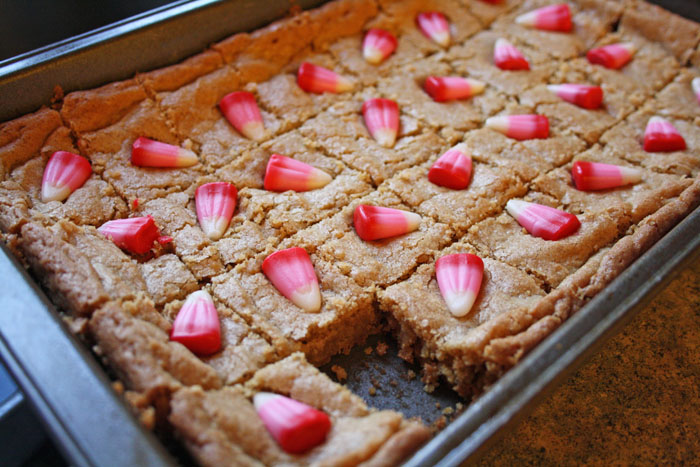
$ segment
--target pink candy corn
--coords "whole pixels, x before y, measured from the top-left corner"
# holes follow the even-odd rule
[[[571,12],[568,4],[560,4],[552,5],[536,9],[521,15],[516,18],[516,23],[526,26],[542,30],[550,31],[569,32],[572,28]]]
[[[514,71],[530,69],[529,63],[522,54],[515,46],[505,39],[500,38],[495,42],[494,49],[494,64],[502,70],[510,70]]]
[[[208,237],[212,240],[217,240],[221,238],[227,229],[231,220],[236,206],[237,198],[237,190],[234,185],[226,182],[214,182],[202,185],[198,187],[195,193],[195,200],[197,217],[201,228]]]
[[[566,101],[586,109],[595,109],[599,108],[602,102],[603,96],[602,88],[598,86],[575,84],[561,84],[559,85],[549,85],[547,88],[561,98]]]
[[[429,181],[437,185],[457,190],[464,189],[469,185],[472,171],[472,160],[469,151],[464,143],[460,143],[455,146],[443,154],[432,166],[428,173],[428,177]]]
[[[510,199],[506,205],[506,209],[511,216],[533,236],[540,237],[546,240],[558,240],[568,236],[577,231],[580,226],[580,222],[576,216],[561,210],[538,204],[520,200]]]
[[[269,191],[276,191],[280,192],[290,190],[301,192],[320,188],[330,183],[332,177],[327,173],[319,169],[297,160],[278,154],[272,154],[267,165],[264,181],[264,188]]]
[[[245,91],[236,91],[224,96],[219,103],[219,107],[226,118],[234,127],[240,133],[251,140],[258,141],[264,139],[264,128],[262,118],[257,103],[253,94]]]
[[[92,173],[91,165],[84,157],[65,151],[56,151],[50,158],[44,170],[42,181],[41,194],[43,202],[56,201],[64,201],[74,191],[82,186]]]
[[[364,37],[362,46],[364,59],[370,63],[375,65],[381,63],[393,53],[397,47],[397,40],[395,36],[388,31],[381,29],[373,28],[368,31]]]
[[[151,216],[139,217],[112,220],[105,223],[97,229],[101,233],[106,237],[110,239],[119,247],[136,254],[143,254],[149,251],[152,247],[155,241],[162,243],[167,243],[173,240],[169,237],[161,237],[159,230]]]
[[[608,45],[598,48],[592,49],[587,52],[587,58],[590,63],[601,65],[610,69],[617,69],[621,68],[630,61],[635,51],[635,46],[631,43],[618,43]]]
[[[465,99],[484,92],[485,84],[482,82],[474,79],[458,77],[442,77],[430,76],[426,79],[424,87],[427,93],[437,102],[441,102],[454,100]]]
[[[387,238],[405,234],[417,230],[420,224],[421,218],[418,214],[410,212],[392,208],[364,205],[359,205],[354,212],[353,221],[355,229],[359,237],[365,241],[369,241]]]
[[[396,140],[399,127],[399,112],[397,103],[393,100],[380,98],[374,98],[364,102],[362,108],[365,124],[373,138],[382,146],[387,147],[392,147]]]
[[[416,20],[419,28],[424,35],[439,45],[443,47],[449,46],[451,40],[448,20],[442,13],[434,11],[429,12],[424,12],[417,15]]]
[[[293,454],[301,454],[322,443],[331,429],[331,421],[327,414],[299,401],[273,393],[261,392],[254,395],[254,405],[260,418],[268,431],[284,451]]]
[[[146,167],[167,168],[180,168],[192,166],[198,162],[198,159],[194,152],[177,146],[152,140],[144,137],[139,137],[134,142],[132,146],[132,152],[131,163],[136,166]]]
[[[318,312],[321,307],[321,297],[317,278],[309,256],[303,248],[296,247],[278,251],[267,256],[262,265],[263,272],[280,293],[304,311],[309,312]]]
[[[352,82],[346,78],[326,68],[305,62],[298,68],[297,80],[299,87],[307,92],[318,93],[330,92],[331,93],[339,93],[352,90],[354,86]]]
[[[484,266],[482,259],[476,255],[463,253],[464,254],[453,254],[441,257],[436,262],[435,267],[437,282],[448,309],[454,316],[459,317],[467,315],[472,308],[479,293],[482,281]]]
[[[609,164],[583,161],[575,161],[572,167],[572,177],[575,185],[578,190],[589,191],[609,189],[636,183],[641,180],[641,172],[637,169]]]
[[[547,117],[542,115],[526,114],[520,115],[499,116],[488,118],[485,123],[486,127],[500,132],[509,137],[519,140],[548,138],[549,132],[549,123]]]
[[[169,340],[179,342],[197,355],[210,355],[218,351],[221,347],[221,334],[218,314],[211,296],[203,289],[190,294],[179,311],[173,323]]]
[[[644,150],[648,152],[667,152],[685,150],[687,146],[685,140],[675,127],[669,121],[657,116],[650,118],[647,124],[644,135]]]
[[[699,104],[700,102],[700,77],[697,77],[692,80],[692,87],[693,91],[695,94]]]

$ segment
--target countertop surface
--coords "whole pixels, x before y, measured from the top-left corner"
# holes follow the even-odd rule
[[[610,341],[512,431],[494,444],[481,460],[481,465],[578,465],[583,464],[606,465],[698,465],[700,448],[700,262],[683,269],[675,279],[616,336]]]

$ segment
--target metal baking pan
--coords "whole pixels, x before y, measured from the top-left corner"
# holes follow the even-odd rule
[[[23,397],[21,392],[2,365],[0,363],[0,441],[0,457],[5,465],[12,466],[21,465],[29,459],[36,448],[45,440],[45,436],[41,428],[37,426],[28,403]]]
[[[141,427],[121,398],[113,391],[108,376],[85,345],[69,332],[51,302],[4,246],[0,247],[0,355],[64,456],[73,465],[169,465],[192,462],[181,449],[169,447]],[[587,305],[538,346],[484,395],[472,404],[406,463],[411,466],[454,465],[477,459],[490,443],[531,410],[557,383],[563,380],[650,300],[684,264],[700,255],[700,208],[695,210]],[[286,0],[274,0],[262,3],[251,0],[199,0],[183,1],[11,59],[0,62],[0,122],[34,110],[50,101],[54,86],[61,85],[65,90],[86,89],[176,62],[235,32],[254,29],[284,15],[291,4]],[[347,386],[375,407],[396,409],[409,416],[420,416],[429,423],[442,416],[441,408],[454,407],[461,399],[447,388],[439,388],[432,394],[425,393],[421,381],[405,377],[418,369],[398,359],[390,338],[386,355],[368,351],[384,338],[374,337],[347,356],[339,356],[322,369],[332,375],[332,365],[340,365],[348,372]],[[670,1],[655,2],[685,16],[700,21],[700,6],[691,1]],[[318,5],[320,0],[294,1],[305,9]]]

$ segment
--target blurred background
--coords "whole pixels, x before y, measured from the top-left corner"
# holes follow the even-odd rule
[[[0,61],[38,48],[115,22],[170,3],[184,3],[183,1],[161,0],[98,1],[82,0],[0,0]]]

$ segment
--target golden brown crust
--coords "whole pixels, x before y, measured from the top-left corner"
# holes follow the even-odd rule
[[[213,50],[208,50],[188,58],[181,62],[167,67],[136,75],[137,80],[143,84],[152,97],[159,92],[175,90],[193,81],[199,77],[211,72],[215,70],[223,65],[223,60],[220,53]]]
[[[377,186],[402,169],[423,163],[435,154],[447,148],[445,142],[435,131],[405,131],[418,125],[414,118],[413,125],[405,125],[410,122],[405,120],[401,122],[402,133],[392,149],[384,148],[371,138],[358,111],[339,115],[334,112],[328,111],[306,121],[299,130],[302,136],[318,145],[331,155],[341,160],[350,167],[369,174],[373,181]]]
[[[677,15],[656,5],[639,0],[631,0],[623,13],[620,25],[622,31],[628,30],[642,35],[648,39],[662,44],[672,52],[681,64],[686,64],[691,57],[694,49],[700,41],[700,24]]]
[[[508,337],[493,340],[484,350],[485,357],[490,361],[504,367],[511,367],[529,350],[555,329],[570,315],[579,309],[601,290],[611,282],[635,260],[655,243],[680,220],[700,204],[700,181],[696,181],[675,199],[644,220],[634,232],[621,239],[602,256],[594,259],[593,264],[581,269],[561,287],[543,300],[533,311],[533,316],[543,316],[526,330]]]
[[[44,108],[36,112],[23,116],[14,120],[6,122],[0,124],[0,180],[4,179],[13,169],[38,154],[49,136],[62,125],[60,114],[53,110]]]
[[[302,12],[291,17],[273,23],[250,34],[238,34],[217,44],[212,47],[221,53],[227,63],[231,63],[239,72],[243,83],[264,81],[277,73],[303,51],[310,47],[316,50],[324,50],[331,43],[339,38],[360,32],[367,20],[376,14],[377,8],[374,0],[349,0],[342,2],[333,2],[310,12]]]
[[[260,267],[262,259],[242,264],[231,271],[214,279],[212,290],[215,296],[249,322],[251,327],[270,340],[280,355],[284,356],[296,351],[303,351],[313,364],[321,365],[327,362],[332,355],[348,351],[378,329],[378,317],[371,303],[371,294],[358,286],[331,264],[312,255],[311,259],[319,278],[322,300],[322,309],[317,313],[306,313],[281,295],[262,274]]]
[[[310,12],[310,20],[315,24],[321,26],[313,38],[313,46],[314,50],[326,50],[330,44],[340,38],[352,35],[362,31],[366,22],[377,15],[378,9],[377,4],[375,0],[346,0],[341,2],[330,2]]]
[[[99,225],[116,217],[126,216],[126,205],[116,194],[110,185],[95,175],[91,176],[84,185],[76,190],[63,202],[56,201],[44,203],[41,197],[42,179],[47,162],[52,154],[57,151],[79,152],[74,143],[70,130],[64,126],[57,126],[45,139],[39,148],[24,154],[15,148],[11,154],[23,155],[8,174],[8,180],[2,183],[0,190],[0,217],[5,218],[0,223],[4,228],[16,230],[18,225],[28,220],[30,216],[44,223],[57,222],[62,219],[67,219],[77,224]],[[33,134],[30,129],[24,133]]]
[[[451,385],[466,398],[479,388],[472,380],[475,369],[483,360],[483,349],[494,339],[512,334],[533,322],[527,311],[539,302],[545,293],[540,282],[532,276],[504,263],[485,257],[483,283],[474,310],[465,317],[455,318],[447,309],[436,282],[433,263],[422,266],[408,280],[394,285],[379,293],[380,307],[391,314],[393,327],[398,335],[401,357],[408,360],[437,361],[439,369]],[[439,256],[456,253],[476,253],[474,247],[465,242],[460,242],[439,253]]]
[[[368,460],[359,465],[363,467],[389,467],[399,465],[420,448],[432,435],[431,431],[421,423],[411,422],[404,422],[404,427],[390,437],[374,455]]]
[[[634,233],[620,240],[602,262],[599,272],[592,282],[590,288],[587,292],[587,296],[591,297],[609,283],[628,265],[655,243],[681,219],[697,207],[700,202],[700,180],[695,180],[693,184],[681,193],[679,197],[666,205],[654,214],[643,220]]]
[[[157,305],[163,305],[174,300],[185,298],[190,293],[199,289],[199,285],[195,277],[177,257],[173,254],[165,254],[146,262],[140,264],[141,274],[145,281],[146,288],[152,298]]]
[[[196,79],[192,82],[170,92],[162,92],[157,94],[156,98],[160,109],[167,121],[168,126],[178,135],[186,135],[201,145],[203,151],[206,143],[205,137],[212,121],[222,117],[217,107],[219,100],[228,93],[237,89],[241,82],[239,73],[230,66],[224,66]]]
[[[700,68],[700,46],[693,52],[690,59],[690,63],[693,67]]]
[[[144,203],[140,210],[140,215],[151,215],[161,230],[161,234],[173,237],[172,245],[176,254],[198,280],[215,276],[223,272],[224,267],[215,248],[199,227],[197,223],[193,202],[190,194],[179,192]]]
[[[586,192],[575,189],[571,182],[571,164],[554,170],[537,178],[532,184],[533,188],[563,201],[568,211],[576,214],[595,211],[605,212],[612,217],[618,220],[618,229],[625,229],[628,222],[637,223],[647,216],[659,210],[666,202],[677,196],[692,184],[692,180],[669,174],[660,174],[649,171],[644,171],[643,180],[623,190],[608,190],[596,192]],[[579,160],[597,162],[596,154],[592,152]],[[609,164],[617,161],[608,161]]]
[[[169,341],[168,334],[155,325],[151,324],[152,318],[146,321],[136,317],[146,314],[158,314],[152,304],[144,299],[132,305],[141,308],[136,316],[129,310],[125,311],[119,302],[110,302],[93,313],[89,325],[90,332],[95,341],[100,355],[108,361],[128,388],[144,393],[152,399],[164,399],[161,403],[166,404],[168,395],[182,386],[199,385],[205,388],[217,388],[221,386],[221,380],[212,368],[204,364],[181,344]]]
[[[148,322],[159,328],[164,332],[169,334],[171,329],[171,324],[161,313],[155,312],[152,301],[148,297],[143,294],[137,294],[135,298],[136,299],[120,302],[120,307],[122,311],[140,320]]]
[[[61,116],[70,127],[79,134],[103,128],[116,122],[129,112],[132,108],[147,97],[145,90],[135,78],[105,85],[99,88],[85,91],[76,91],[65,95],[61,111]]]
[[[259,371],[245,384],[246,388],[257,391],[275,392],[285,394],[292,398],[314,406],[321,407],[331,415],[360,417],[368,414],[369,410],[363,400],[345,388],[332,381],[328,376],[309,365],[303,353],[295,353],[281,361],[267,366]]]
[[[386,185],[397,194],[414,210],[422,215],[430,216],[440,222],[453,227],[460,234],[465,232],[474,224],[501,211],[508,199],[524,195],[527,189],[516,174],[507,169],[493,168],[485,164],[475,164],[468,190],[454,190],[436,185],[427,180],[425,175],[434,161],[434,159],[423,165],[404,170],[388,181]]]
[[[106,301],[108,297],[95,270],[88,260],[80,253],[79,249],[61,239],[58,235],[33,221],[22,226],[19,246],[26,260],[30,265],[35,276],[52,292],[54,300],[63,308],[79,316],[84,316],[89,314],[97,307]]]
[[[308,47],[318,29],[319,25],[311,22],[309,12],[303,12],[293,17],[275,22],[250,34],[250,41],[242,51],[238,53],[232,64],[239,72],[243,82],[258,82],[266,80],[277,73],[302,51]],[[231,44],[235,47],[240,44],[235,42]]]
[[[580,267],[597,251],[615,241],[619,236],[620,221],[624,216],[612,215],[606,212],[588,212],[577,216],[582,225],[574,235],[555,241],[548,241],[531,235],[526,231],[508,214],[504,213],[497,217],[487,219],[472,227],[468,233],[468,241],[475,246],[482,255],[492,257],[534,274],[551,287],[556,287],[568,276],[573,273]],[[542,196],[535,199],[530,193],[527,199],[542,204],[557,206],[558,201]],[[623,230],[630,223],[625,221],[622,226]]]
[[[212,45],[212,49],[220,53],[225,63],[230,63],[234,61],[242,51],[246,49],[252,40],[248,33],[238,33]]]
[[[34,205],[33,214],[44,216],[54,222],[65,219],[79,225],[90,225],[99,226],[112,219],[126,217],[128,212],[126,204],[117,194],[112,186],[98,177],[93,175],[83,186],[75,191],[64,202],[57,202],[41,203],[39,198],[32,200]],[[44,167],[42,163],[41,167],[36,167],[42,171],[37,171],[34,187],[40,187]],[[38,189],[36,195],[39,196]]]
[[[308,363],[302,354],[294,354],[284,360],[268,366],[258,372],[245,386],[227,387],[217,391],[203,391],[200,387],[183,388],[174,395],[169,419],[177,429],[196,458],[204,465],[223,465],[231,462],[222,456],[231,455],[246,462],[250,462],[245,456],[257,459],[266,465],[317,465],[352,466],[369,460],[370,465],[394,465],[418,448],[430,432],[419,422],[406,422],[398,413],[390,411],[370,412],[362,401],[342,386],[333,382]],[[332,427],[324,443],[301,455],[291,455],[282,451],[263,425],[249,398],[259,391],[273,392],[291,397],[324,411],[330,416]]]
[[[22,225],[30,220],[30,215],[31,201],[21,186],[12,181],[4,181],[0,183],[0,232],[17,234]]]
[[[656,95],[654,102],[654,109],[657,114],[665,117],[686,119],[691,120],[700,116],[700,106],[697,105],[697,97],[694,95],[691,82],[700,75],[700,71],[687,68],[681,70],[681,72],[672,83],[667,86]]]
[[[225,385],[231,385],[243,382],[250,378],[255,372],[266,365],[279,359],[276,351],[263,337],[250,328],[246,322],[233,311],[220,303],[216,303],[217,312],[219,316],[221,328],[221,350],[213,355],[202,357],[202,361],[213,368],[220,376]],[[174,317],[182,304],[178,302],[171,302],[166,308],[166,312]]]
[[[191,388],[184,388],[175,393],[171,400],[170,422],[177,430],[179,436],[200,464],[208,466],[229,465],[254,466],[263,466],[261,462],[247,454],[239,444],[241,440],[234,428],[238,425],[246,426],[251,420],[259,430],[256,413],[250,404],[236,388],[227,387],[217,392],[205,392],[199,385]],[[263,447],[273,449],[274,446],[269,438],[262,436]],[[224,422],[224,427],[219,428],[219,422]],[[231,426],[232,430],[226,427]]]
[[[177,299],[184,299],[188,293],[198,289],[199,285],[193,275],[174,254],[164,254],[136,259],[120,249],[112,242],[91,226],[79,226],[61,219],[49,228],[36,222],[25,224],[27,234],[22,234],[24,256],[33,266],[37,274],[43,276],[54,270],[60,270],[63,258],[72,258],[63,265],[72,274],[65,278],[66,284],[54,284],[54,293],[66,287],[80,288],[77,284],[81,275],[80,266],[88,264],[85,291],[99,290],[99,296],[106,295],[110,300],[131,299],[140,294],[147,294],[160,306]],[[96,305],[77,291],[75,299],[80,299],[81,303],[74,303],[66,310],[82,315],[91,311]],[[56,245],[56,252],[43,252],[47,245]],[[0,215],[0,221],[5,218]]]

